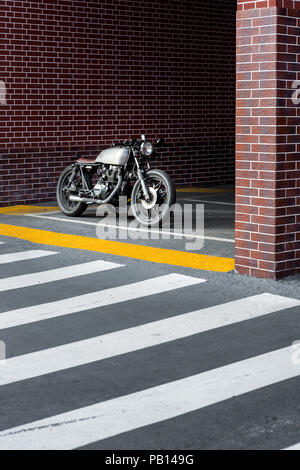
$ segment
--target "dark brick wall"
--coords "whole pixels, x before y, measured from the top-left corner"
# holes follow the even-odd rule
[[[0,61],[0,78],[7,86],[7,103],[0,105],[0,205],[53,199],[56,179],[62,168],[70,161],[75,149],[86,155],[95,155],[98,150],[114,141],[145,133],[151,138],[163,135],[171,146],[159,163],[173,175],[178,185],[187,185],[191,183],[216,184],[232,181],[234,177],[235,26],[236,4],[235,0],[142,0],[72,1],[68,0],[18,1],[0,0],[0,26],[1,38]]]

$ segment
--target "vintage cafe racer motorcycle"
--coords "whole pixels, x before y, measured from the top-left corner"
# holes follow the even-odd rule
[[[57,201],[62,212],[68,216],[80,216],[89,205],[118,204],[119,196],[126,196],[131,205],[133,216],[141,225],[150,226],[156,226],[166,217],[170,208],[176,202],[176,194],[173,181],[163,170],[151,169],[149,160],[155,149],[143,134],[140,139],[135,139],[116,144],[111,148],[102,151],[95,160],[80,158],[72,165],[66,168],[60,176],[57,187]],[[163,138],[156,142],[156,146],[162,146],[164,142]]]

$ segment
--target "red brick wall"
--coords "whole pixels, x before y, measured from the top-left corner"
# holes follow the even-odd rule
[[[246,2],[240,1],[244,9],[238,12],[237,81],[237,174],[236,257],[236,266],[239,272],[262,277],[276,278],[291,274],[300,273],[300,130],[299,122],[300,107],[295,105],[292,100],[293,91],[292,82],[300,78],[299,56],[300,52],[300,11],[281,8],[246,9]],[[255,2],[248,1],[249,5]]]
[[[261,8],[269,8],[276,7],[281,8],[296,9],[300,8],[300,0],[238,0],[238,10],[247,10]]]
[[[0,0],[0,25],[1,39],[0,62],[0,79],[7,84],[7,105],[0,105],[0,205],[53,199],[56,179],[62,168],[70,161],[75,149],[86,155],[95,155],[99,148],[114,141],[145,133],[151,137],[164,136],[171,145],[160,165],[167,169],[181,186],[193,183],[214,184],[232,182],[234,173],[235,27],[236,2],[232,0],[225,1],[173,0],[84,1],[60,0],[22,1]]]

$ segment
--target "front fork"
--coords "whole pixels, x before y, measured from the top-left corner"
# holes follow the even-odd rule
[[[144,178],[144,171],[140,166],[137,158],[135,158],[135,162],[137,167],[137,172],[138,178],[140,182],[142,189],[143,195],[146,201],[146,202],[150,202],[151,199],[149,191]]]

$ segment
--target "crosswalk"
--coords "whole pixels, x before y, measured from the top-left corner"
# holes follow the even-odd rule
[[[58,253],[54,252],[43,250],[28,250],[30,251],[16,252],[17,253],[4,254],[0,255],[0,264],[4,264],[11,263],[19,261],[34,259],[57,254]]]
[[[27,324],[47,319],[60,317],[83,311],[89,310],[128,301],[177,289],[205,282],[204,280],[175,274],[171,274],[165,276],[105,290],[44,304],[31,307],[23,308],[2,313],[0,317],[0,330]],[[82,275],[81,271],[76,275]],[[99,314],[102,314],[100,309]]]
[[[0,434],[0,446],[2,450],[10,449],[14,450],[27,448],[49,450],[54,448],[60,450],[69,450],[110,437],[197,410],[231,398],[233,391],[236,396],[297,376],[300,371],[289,361],[290,347],[256,357],[185,379],[155,387],[132,394],[92,405],[11,429]]]
[[[300,301],[267,294],[262,294],[245,299],[214,307],[185,314],[123,330],[77,342],[20,356],[7,360],[6,368],[2,372],[0,378],[0,386],[19,381],[83,365],[162,344],[180,339],[234,323],[260,317],[284,309],[300,306]]]
[[[104,400],[32,421],[23,421],[16,426],[3,429],[0,418],[0,449],[62,450],[79,448],[96,442],[185,415],[226,401],[300,376],[300,368],[291,361],[291,345],[286,346],[194,374],[162,383],[154,383],[149,387]],[[138,354],[150,348],[154,351],[163,345],[171,344],[209,332],[213,333],[229,326],[236,326],[266,318],[286,310],[300,307],[300,300],[268,293],[262,293],[207,307],[175,315],[170,312],[167,317],[146,322],[141,319],[135,326],[128,327],[124,325],[114,331],[71,342],[10,357],[0,362],[0,388],[32,380],[84,367],[110,359],[125,357],[130,354]],[[101,281],[96,291],[34,305],[34,297],[30,306],[0,312],[0,328],[7,336],[12,329],[38,325],[40,331],[47,331],[47,321],[70,321],[73,315],[93,311],[98,318],[104,317],[111,306],[130,306],[132,302],[142,302],[146,305],[160,295],[168,295],[197,287],[201,290],[211,282],[203,278],[174,273],[162,275],[134,282],[126,282],[126,265],[99,260],[0,279],[0,292],[38,287],[42,283],[50,288],[57,281],[63,282],[67,279],[80,278],[107,272],[123,273],[121,286],[101,289]],[[5,268],[6,263],[24,263],[36,259],[45,260],[52,255],[59,259],[59,252],[37,250],[22,251],[24,252],[0,254],[0,264]],[[131,315],[131,308],[120,309],[127,318]],[[299,449],[300,445],[292,444],[289,450]]]
[[[117,268],[122,266],[117,264],[103,261],[96,261],[87,263],[46,271],[1,279],[0,292],[18,289],[28,287],[39,285],[46,283],[68,279],[76,277],[108,270]]]

